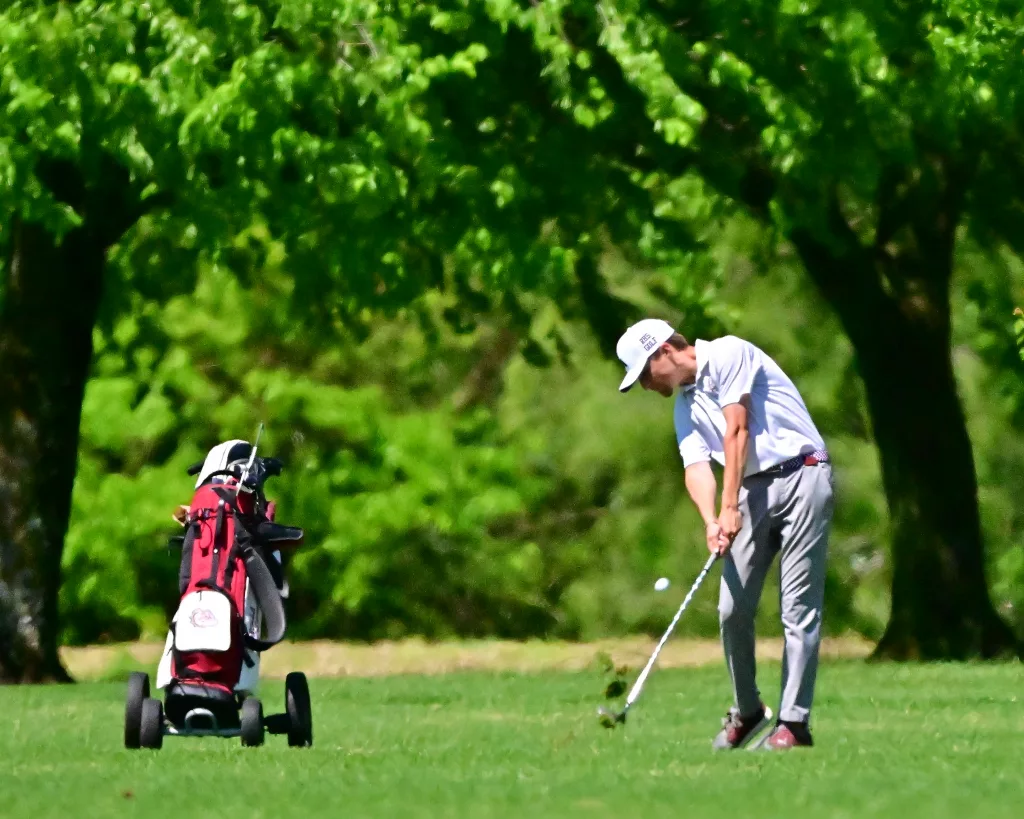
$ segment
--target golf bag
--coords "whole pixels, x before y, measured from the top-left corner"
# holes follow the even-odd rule
[[[301,545],[303,530],[274,523],[274,505],[264,496],[263,485],[268,477],[280,474],[282,464],[274,458],[254,457],[249,443],[234,439],[212,448],[204,462],[189,469],[189,475],[198,475],[190,506],[181,507],[176,517],[185,527],[179,576],[180,601],[170,627],[157,676],[157,688],[165,688],[166,714],[171,723],[184,724],[195,708],[212,711],[220,727],[237,719],[238,703],[257,688],[260,654],[284,638],[286,621],[282,598],[285,588],[281,549]]]

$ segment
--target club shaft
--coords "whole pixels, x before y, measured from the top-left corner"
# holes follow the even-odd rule
[[[241,486],[247,478],[252,468],[261,436],[265,425],[261,422],[259,425],[256,438],[251,450],[250,456],[245,466],[241,477],[239,486]]]
[[[712,553],[673,618],[643,670],[634,684],[625,702],[624,711],[628,709],[638,696],[656,660],[679,620],[681,616],[688,606],[695,593],[701,585],[719,556]]]

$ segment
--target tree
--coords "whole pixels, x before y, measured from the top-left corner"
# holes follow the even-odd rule
[[[466,11],[414,3],[241,0],[120,2],[83,1],[78,4],[14,2],[0,16],[0,103],[5,113],[0,129],[4,265],[0,366],[7,382],[0,413],[0,672],[1,680],[67,679],[56,652],[59,569],[74,477],[81,402],[91,360],[92,331],[140,298],[161,298],[191,289],[198,260],[233,270],[247,284],[259,279],[262,256],[274,242],[282,246],[292,287],[279,294],[309,329],[359,325],[368,310],[393,311],[433,287],[456,293],[467,306],[481,299],[501,301],[513,326],[532,320],[516,294],[530,290],[559,295],[566,308],[617,325],[624,307],[607,293],[594,264],[601,226],[618,222],[647,234],[646,252],[664,262],[688,246],[685,227],[674,220],[661,228],[673,241],[661,245],[649,191],[624,179],[614,186],[616,200],[588,195],[619,169],[596,165],[578,147],[589,132],[561,112],[536,114],[544,94],[539,57],[523,64],[518,48],[529,50],[525,33],[504,49],[499,27],[486,20],[482,43],[459,35]]]
[[[683,271],[701,257],[701,224],[736,206],[757,216],[797,250],[811,279],[832,304],[858,352],[894,524],[892,618],[878,652],[891,657],[994,656],[1017,646],[987,597],[972,458],[949,358],[949,285],[957,229],[989,242],[1016,240],[1021,172],[1016,97],[1023,42],[1011,12],[969,0],[948,0],[925,7],[877,2],[828,13],[810,4],[561,0],[464,2],[254,0],[85,2],[76,5],[15,2],[0,17],[1,173],[6,255],[0,364],[11,385],[0,408],[0,679],[60,678],[55,636],[56,581],[71,489],[82,389],[88,374],[92,329],[135,299],[189,290],[197,258],[232,270],[245,282],[257,281],[268,236],[283,247],[292,288],[279,294],[308,327],[358,326],[368,311],[393,311],[432,287],[458,294],[462,303],[500,301],[513,325],[529,325],[521,294],[538,290],[592,323],[607,354],[634,309],[607,290],[594,259],[608,242],[643,261]],[[677,290],[696,301],[692,276]],[[72,293],[75,301],[50,305],[58,292]]]
[[[866,389],[894,532],[891,618],[876,655],[894,658],[992,657],[1020,651],[1014,634],[994,611],[987,590],[972,456],[950,358],[950,285],[957,234],[966,230],[982,242],[1019,245],[1021,162],[1018,95],[1024,34],[1016,7],[956,0],[923,4],[866,2],[842,8],[798,2],[581,2],[558,0],[523,10],[510,1],[487,4],[495,18],[533,33],[536,48],[546,55],[553,94],[593,129],[606,160],[645,175],[652,188],[696,172],[732,202],[758,217],[797,251],[810,278],[835,310],[853,345]]]

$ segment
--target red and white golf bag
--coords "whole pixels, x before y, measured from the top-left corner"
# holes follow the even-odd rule
[[[286,621],[282,599],[286,593],[280,549],[301,545],[303,530],[273,523],[274,508],[263,495],[263,483],[269,476],[280,474],[281,464],[276,459],[256,457],[247,441],[231,440],[212,448],[204,462],[191,468],[188,474],[198,474],[194,495],[186,512],[183,506],[177,519],[185,526],[179,582],[180,602],[171,624],[157,674],[156,687],[166,689],[166,713],[171,722],[178,722],[188,710],[214,702],[237,709],[240,698],[255,692],[258,683],[260,654],[284,638]]]

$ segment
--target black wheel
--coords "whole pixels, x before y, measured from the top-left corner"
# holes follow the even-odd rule
[[[137,750],[140,746],[140,732],[142,717],[142,709],[144,700],[148,698],[150,693],[150,683],[148,674],[141,672],[132,672],[129,677],[127,686],[124,727],[124,743],[126,748]]]
[[[288,738],[289,747],[310,747],[313,741],[311,705],[307,680],[304,674],[300,672],[292,672],[287,675],[285,683],[286,693],[286,709],[289,721]]]
[[[141,712],[141,721],[139,737],[140,747],[150,749],[158,749],[162,748],[164,723],[162,702],[158,699],[152,698],[146,698],[143,702]]]
[[[249,696],[242,704],[240,722],[240,729],[242,745],[248,747],[261,746],[264,742],[265,730],[262,705],[259,699]]]

